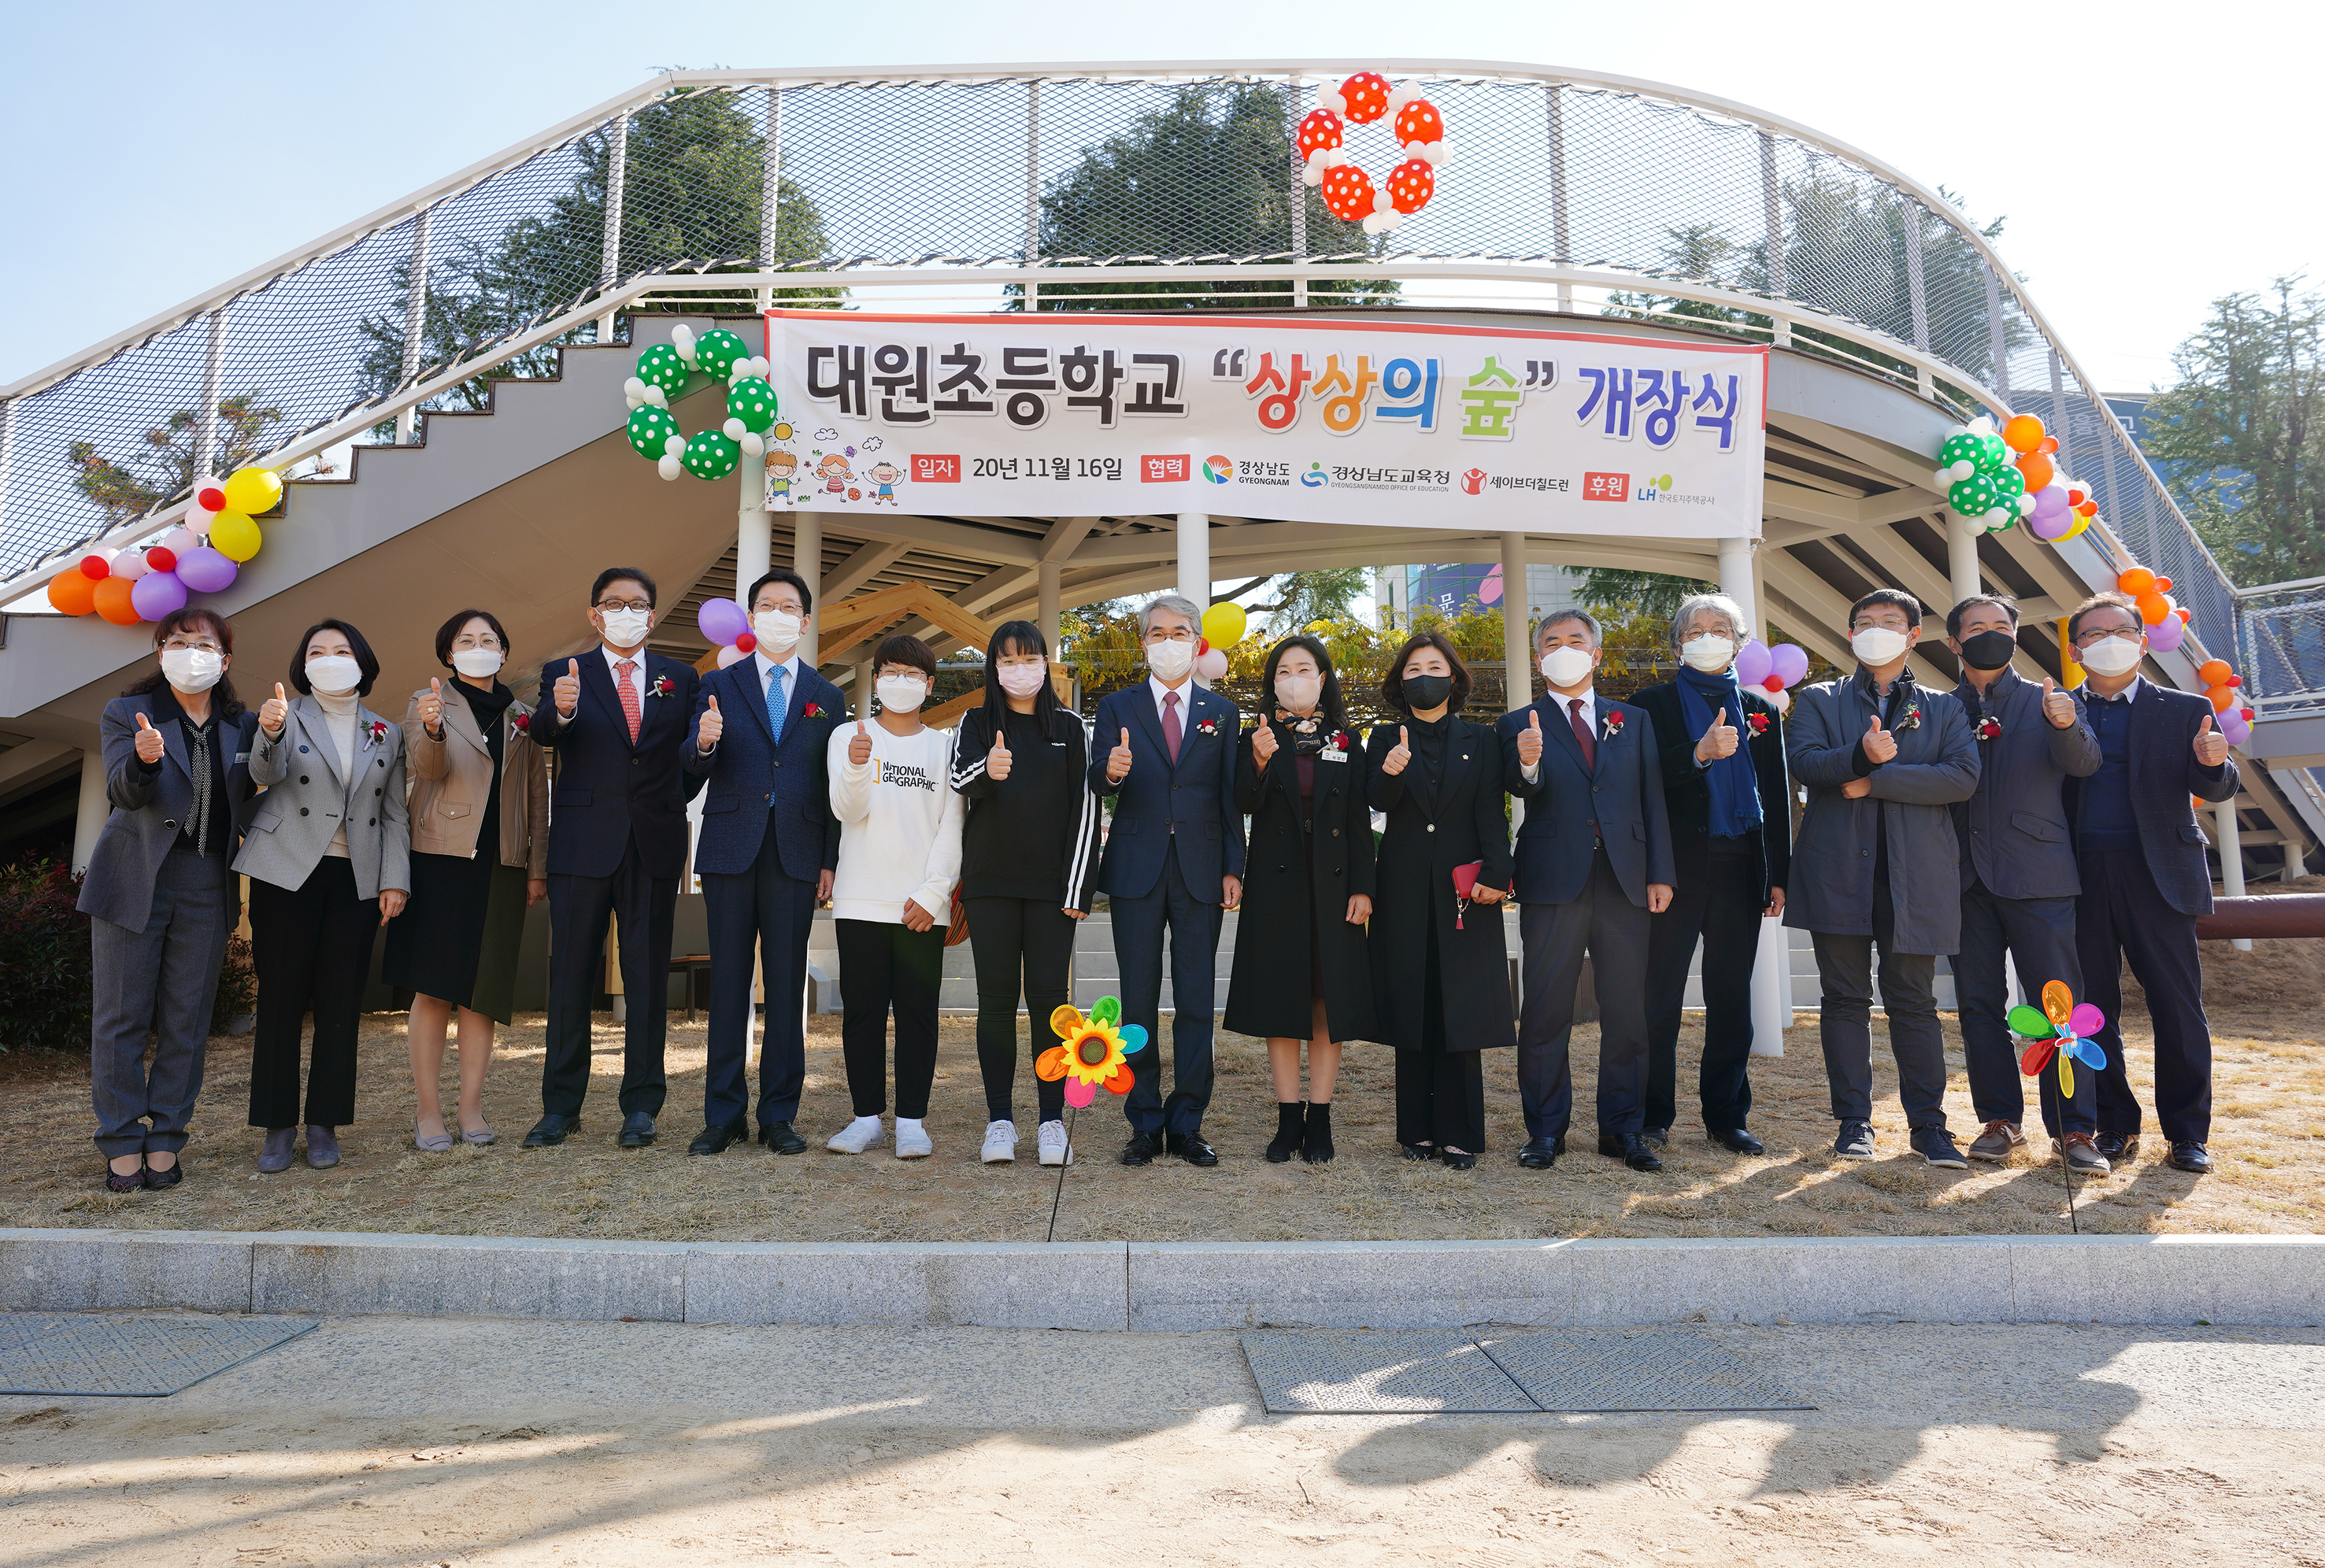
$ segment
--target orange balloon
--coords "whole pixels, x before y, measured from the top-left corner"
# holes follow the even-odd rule
[[[104,581],[92,584],[94,606],[97,613],[111,623],[125,626],[138,624],[142,618],[132,604],[133,580],[108,576]]]
[[[2209,698],[2215,712],[2224,712],[2234,704],[2234,696],[2230,687],[2216,684],[2209,687],[2205,695]]]
[[[2156,585],[2156,575],[2144,567],[2135,567],[2125,571],[2118,576],[2117,586],[2118,591],[2137,599],[2154,591]]]
[[[48,598],[52,606],[64,615],[77,616],[88,614],[94,609],[97,583],[81,572],[77,564],[51,578],[48,586]]]
[[[2038,454],[2031,453],[2017,458],[2016,466],[2024,476],[2026,489],[2030,493],[2042,491],[2052,483],[2055,475],[2055,466],[2048,457]]]
[[[2206,661],[2200,666],[2197,671],[2198,678],[2208,687],[2224,686],[2233,673],[2232,668],[2226,660],[2215,658]]]
[[[2022,414],[2014,417],[2004,425],[2001,434],[2005,443],[2013,451],[2024,454],[2033,453],[2044,438],[2045,430],[2042,420],[2030,414]]]
[[[2149,625],[2158,624],[2171,613],[2171,607],[2161,595],[2151,592],[2139,597],[2136,603],[2144,623]]]

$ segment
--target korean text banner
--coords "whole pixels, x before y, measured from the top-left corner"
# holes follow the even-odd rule
[[[1758,347],[1494,327],[1294,318],[1052,314],[912,316],[780,310],[768,316],[768,350],[782,416],[766,459],[770,510],[1041,515],[1201,512],[1279,521],[1698,539],[1760,535],[1767,355]]]

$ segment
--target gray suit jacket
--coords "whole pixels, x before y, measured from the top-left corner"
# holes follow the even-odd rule
[[[1977,741],[1982,765],[1975,794],[1951,808],[1961,846],[1960,878],[1965,891],[1977,881],[1998,897],[2015,899],[2072,897],[2081,892],[2078,862],[2063,796],[2066,779],[2088,777],[2100,766],[2099,748],[2075,693],[2076,720],[2068,729],[2056,729],[2042,714],[2042,687],[2005,669],[1983,700],[1966,680],[1954,689],[1977,735],[1981,712],[1999,724],[2000,735]]]
[[[151,917],[154,877],[178,837],[194,800],[184,733],[176,721],[160,724],[165,753],[159,772],[148,774],[135,756],[136,719],[142,713],[151,721],[156,708],[152,695],[113,698],[100,716],[101,756],[111,811],[94,848],[77,903],[80,911],[141,933]],[[255,714],[246,711],[231,724],[220,723],[216,742],[222,749],[230,820],[237,832],[249,810],[251,754],[256,729]],[[221,855],[234,852],[230,843],[214,847]]]
[[[349,779],[338,777],[337,754],[325,732],[326,714],[310,696],[294,697],[281,736],[271,738],[260,728],[253,746],[250,774],[265,789],[250,809],[243,847],[233,869],[284,889],[298,890],[314,871],[345,819],[351,863],[359,897],[369,899],[384,889],[411,890],[405,760],[401,725],[359,706],[358,733]]]

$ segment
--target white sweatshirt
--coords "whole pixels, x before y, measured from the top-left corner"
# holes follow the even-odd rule
[[[941,927],[949,923],[951,894],[959,872],[964,801],[950,787],[948,775],[952,733],[926,726],[914,735],[898,738],[875,720],[864,726],[872,742],[872,759],[859,767],[848,762],[848,750],[857,733],[856,723],[843,722],[830,735],[828,758],[831,807],[843,828],[833,889],[835,918],[901,924],[908,899],[922,906]]]

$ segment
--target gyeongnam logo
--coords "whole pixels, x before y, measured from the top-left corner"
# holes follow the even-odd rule
[[[1303,487],[1313,488],[1327,486],[1330,482],[1330,475],[1324,471],[1320,462],[1311,462],[1311,468],[1300,475],[1300,483]]]
[[[1235,467],[1230,459],[1224,456],[1216,454],[1205,458],[1202,470],[1203,476],[1211,483],[1223,485],[1232,481],[1235,476]]]

